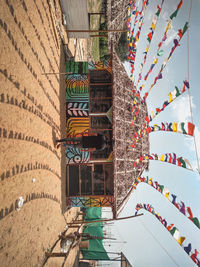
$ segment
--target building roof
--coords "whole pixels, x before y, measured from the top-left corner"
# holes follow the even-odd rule
[[[136,111],[139,107],[139,113],[136,118],[132,127],[131,128],[131,123],[133,120],[134,113],[132,112],[133,104],[134,93],[131,91],[134,89],[131,81],[123,65],[114,50],[113,55],[113,102],[113,126],[114,148],[114,193],[116,204],[116,210],[119,211],[132,187],[131,186],[136,178],[143,172],[144,168],[148,168],[148,163],[142,163],[135,171],[133,167],[133,162],[140,157],[145,153],[149,154],[149,142],[148,135],[142,138],[133,149],[131,146],[133,136],[135,132],[142,128],[144,124],[145,118],[147,114],[147,108],[146,104],[138,104],[136,107]]]

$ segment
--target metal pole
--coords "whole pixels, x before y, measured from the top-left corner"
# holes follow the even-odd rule
[[[114,29],[112,30],[66,30],[66,32],[83,32],[87,33],[88,31],[88,33],[97,32],[101,33],[112,32],[127,32],[127,30],[120,30]]]

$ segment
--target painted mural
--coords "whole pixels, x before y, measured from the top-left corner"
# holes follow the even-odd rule
[[[92,196],[94,197],[90,196],[91,197],[84,196],[86,197],[75,197],[67,198],[67,206],[77,207],[81,207],[85,206],[90,207],[100,207],[104,206],[105,207],[109,207],[114,205],[114,198],[111,196]]]
[[[112,73],[111,65],[109,61],[103,63],[101,62],[79,62],[68,61],[66,64],[66,72],[71,73],[66,76],[66,137],[72,138],[81,136],[87,134],[90,128],[89,111],[89,79],[88,74],[89,70],[101,70],[106,69],[110,73]],[[88,197],[66,197],[67,206],[75,207],[88,206],[93,206],[97,207],[102,206],[113,206],[113,196]],[[73,146],[67,145],[66,148],[66,160],[67,164],[75,164],[90,163],[90,152],[84,151],[84,152],[80,149]],[[112,153],[107,160],[112,161]]]

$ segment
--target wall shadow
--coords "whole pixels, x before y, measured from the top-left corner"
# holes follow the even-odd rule
[[[66,136],[66,90],[65,75],[60,75],[60,123],[60,129],[61,135],[60,137],[62,138]],[[61,205],[62,213],[64,214],[66,210],[67,212],[66,201],[66,158],[65,147],[63,146],[61,146]],[[61,73],[65,72],[65,67],[66,59],[64,51],[64,47],[62,43],[60,45],[60,68],[59,68]]]

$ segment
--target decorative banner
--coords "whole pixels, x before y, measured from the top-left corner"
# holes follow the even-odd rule
[[[183,36],[187,30],[188,28],[188,22],[186,22],[183,28],[184,29],[179,29],[177,33],[177,34],[179,37],[179,39],[174,39],[174,46],[173,46],[169,55],[164,61],[159,72],[154,81],[154,83],[153,83],[148,91],[145,95],[143,99],[143,103],[145,102],[147,97],[149,93],[152,89],[156,83],[158,81],[156,80],[162,79],[162,72],[166,66],[168,61],[171,59],[173,53],[178,46],[180,46],[180,44],[179,44]]]
[[[146,48],[144,54],[143,52],[144,56],[143,63],[141,63],[141,67],[138,80],[138,82],[137,83],[138,85],[142,78],[142,73],[144,65],[145,65],[147,56],[150,46],[155,30],[157,22],[163,6],[164,0],[162,0],[161,5],[162,6],[157,5],[157,10],[155,14],[155,15],[152,20],[152,24],[150,30],[150,31],[147,35],[148,44]]]
[[[159,55],[159,52],[164,42],[166,41],[167,37],[167,33],[170,28],[171,30],[171,27],[172,19],[177,16],[178,12],[181,7],[183,3],[183,1],[181,0],[178,5],[176,10],[174,11],[170,17],[170,20],[167,25],[165,30],[164,35],[161,41],[158,45],[157,55],[158,53]]]
[[[169,123],[165,122],[161,122],[161,125],[155,124],[153,126],[149,126],[146,128],[138,131],[134,134],[133,138],[133,142],[132,147],[134,147],[137,142],[142,138],[148,134],[152,132],[160,131],[175,132],[192,136],[194,135],[195,124],[188,122],[171,122]]]
[[[175,89],[168,94],[169,98],[169,100],[167,100],[163,103],[162,108],[156,108],[156,110],[154,113],[152,110],[152,115],[150,115],[146,116],[145,120],[146,122],[142,129],[139,131],[144,131],[148,124],[162,111],[172,102],[179,96],[183,94],[186,90],[186,88],[188,89],[190,88],[189,83],[186,79],[183,83],[184,84],[182,90],[180,91],[176,85],[175,88]],[[136,105],[140,100],[140,92],[134,89],[132,90],[135,95],[134,99],[133,104],[132,112],[134,112],[136,107]],[[138,113],[136,109],[135,115],[134,113],[132,124],[131,122],[131,127],[133,127],[134,122],[136,119],[136,117]],[[137,110],[139,111],[139,109]]]
[[[177,7],[176,11],[170,16],[171,21],[174,17],[176,17],[178,13],[178,12],[181,7],[183,3],[183,1],[181,0]]]
[[[155,66],[158,62],[158,58],[155,58],[153,61],[152,65],[151,65],[149,70],[145,76],[144,79],[146,81],[149,75],[152,71]],[[142,88],[145,86],[141,87],[143,86],[140,87]]]
[[[127,35],[127,39],[129,36],[129,35],[131,27],[131,23],[133,20],[134,15],[135,15],[135,19],[136,21],[136,11],[137,13],[136,5],[136,1],[134,0],[135,1],[130,0],[128,6],[128,11],[127,22],[126,22],[128,30]],[[138,5],[139,3],[141,1],[138,1]],[[132,7],[132,12],[131,9],[131,5]],[[133,22],[135,23],[135,21]]]
[[[137,178],[132,186],[133,189],[136,189],[136,187],[138,184],[142,182],[147,184],[153,187],[154,188],[166,197],[179,211],[189,219],[200,229],[200,222],[198,218],[193,216],[193,213],[190,207],[186,207],[185,203],[182,200],[180,203],[176,202],[176,200],[177,196],[175,194],[171,194],[168,189],[163,186],[165,185],[160,185],[157,181],[153,181],[153,179],[147,176],[147,178],[143,177],[139,177]]]
[[[186,159],[182,157],[176,157],[178,156],[174,153],[165,153],[167,154],[163,154],[160,156],[156,155],[158,154],[154,154],[148,155],[150,154],[144,154],[146,155],[142,156],[133,163],[135,169],[140,162],[145,162],[149,160],[156,160],[160,161],[165,162],[179,166],[193,171],[192,167],[189,161]]]
[[[175,89],[168,94],[169,98],[169,100],[167,100],[163,103],[162,108],[156,108],[156,111],[154,112],[152,112],[152,117],[151,115],[146,117],[145,119],[148,124],[151,121],[162,111],[172,102],[178,97],[183,94],[186,90],[186,88],[189,89],[189,83],[186,79],[183,83],[184,83],[183,87],[184,88],[180,91],[176,85],[175,88]]]
[[[131,75],[130,79],[133,80],[133,76],[135,60],[137,48],[137,44],[138,44],[142,27],[144,23],[143,22],[145,14],[146,9],[149,3],[149,0],[143,0],[143,2],[141,12],[137,13],[136,11],[136,16],[139,14],[140,14],[140,18],[138,24],[138,31],[134,37],[134,32],[136,21],[136,19],[133,26],[133,30],[132,31],[131,30],[129,35],[130,37],[128,44],[130,50],[129,54],[128,59],[131,65]]]
[[[144,209],[149,212],[157,218],[171,234],[174,238],[185,251],[190,257],[193,261],[193,262],[199,266],[200,266],[200,261],[197,257],[197,256],[199,253],[197,249],[194,249],[193,253],[192,251],[192,246],[190,242],[188,245],[184,245],[185,241],[186,238],[183,236],[181,236],[179,230],[173,225],[175,224],[170,224],[168,225],[167,221],[161,217],[158,213],[156,213],[153,207],[149,204],[144,204],[138,203],[136,206],[136,211],[135,215],[137,214],[140,209]]]
[[[158,44],[157,55],[158,56],[157,58],[155,57],[151,65],[149,70],[145,76],[144,79],[146,81],[148,77],[153,70],[153,69],[158,62],[158,57],[159,57],[162,56],[164,51],[162,50],[161,49],[161,48],[163,44],[167,39],[167,33],[170,28],[171,30],[172,25],[172,21],[173,17],[171,14],[170,19],[167,24],[164,34],[164,35],[160,43]],[[173,15],[176,11],[176,16],[177,14],[179,9],[181,8],[182,4],[182,0],[181,0],[176,10],[175,12],[174,10]],[[143,84],[139,89],[140,91],[144,88],[145,84],[144,82]],[[141,77],[139,77],[138,84],[141,79]]]

